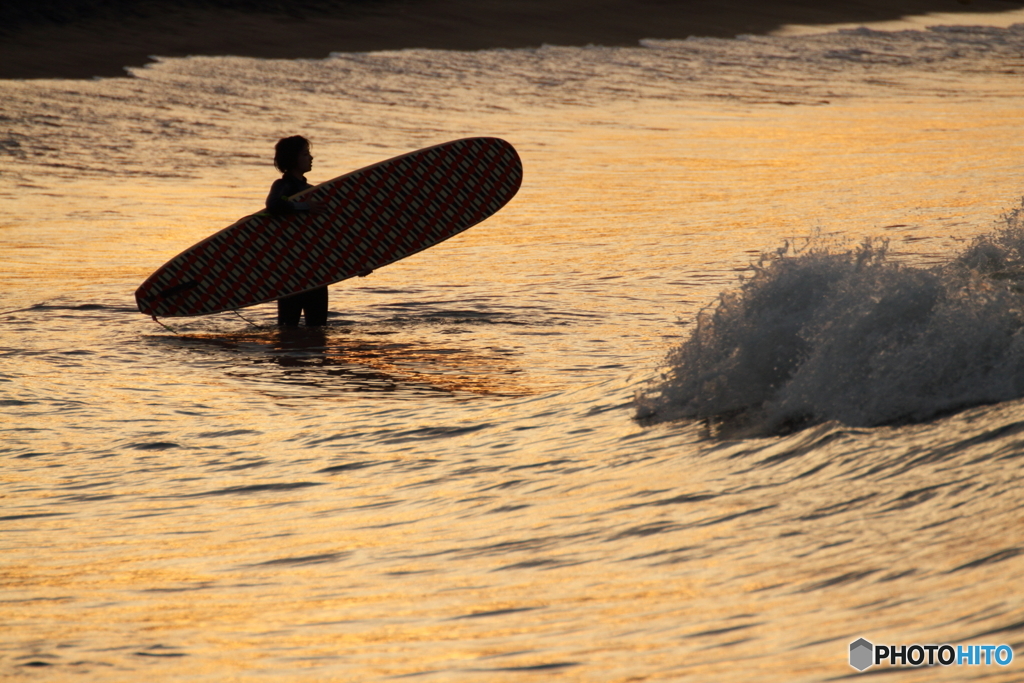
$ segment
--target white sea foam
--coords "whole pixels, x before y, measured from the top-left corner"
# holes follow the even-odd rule
[[[1021,208],[1008,212],[1000,229],[979,238],[947,265],[930,268],[909,267],[890,258],[885,242],[867,241],[849,250],[817,242],[799,250],[788,244],[776,253],[764,256],[737,290],[723,293],[714,306],[702,313],[690,337],[668,354],[666,371],[654,387],[637,397],[638,418],[653,421],[700,417],[754,432],[776,432],[833,419],[855,427],[923,420],[958,408],[1024,397],[1024,231]]]

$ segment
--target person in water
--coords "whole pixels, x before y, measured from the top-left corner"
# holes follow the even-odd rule
[[[306,181],[305,174],[311,170],[313,158],[308,140],[300,135],[280,139],[275,146],[274,166],[284,175],[273,183],[266,201],[266,208],[271,215],[280,216],[302,212],[321,213],[324,209],[324,203],[319,201],[293,201],[288,198],[312,186]],[[297,327],[304,311],[306,326],[322,326],[326,324],[328,312],[328,288],[324,287],[278,299],[278,326]]]

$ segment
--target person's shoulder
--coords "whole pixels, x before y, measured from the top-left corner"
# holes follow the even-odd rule
[[[285,194],[290,196],[308,188],[313,187],[303,178],[299,178],[289,175],[285,175],[276,181],[272,187],[277,188]]]

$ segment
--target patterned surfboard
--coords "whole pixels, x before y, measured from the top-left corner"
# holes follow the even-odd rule
[[[327,210],[316,215],[306,212],[277,217],[262,212],[248,216],[179,254],[151,275],[134,293],[140,312],[157,317],[197,316],[243,308],[338,282],[368,270],[374,270],[442,242],[491,216],[512,199],[522,183],[522,165],[512,145],[497,138],[479,137],[456,140],[386,160],[317,185],[293,197],[297,200],[326,202]]]

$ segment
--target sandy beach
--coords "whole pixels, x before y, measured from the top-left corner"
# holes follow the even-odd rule
[[[123,76],[125,67],[145,65],[151,56],[232,55],[272,58],[324,58],[332,52],[425,48],[465,50],[560,45],[632,45],[642,38],[729,37],[749,33],[767,33],[789,24],[822,24],[881,21],[931,13],[982,13],[1003,12],[1024,7],[1024,3],[1001,0],[873,0],[824,4],[790,0],[768,3],[745,0],[673,2],[666,0],[371,0],[322,4],[285,14],[271,3],[227,3],[213,10],[206,4],[158,0],[133,4],[131,13],[116,13],[116,2],[102,5],[107,9],[34,15],[28,21],[8,22],[0,37],[0,78],[81,78]],[[51,4],[79,10],[99,3],[71,2]]]

